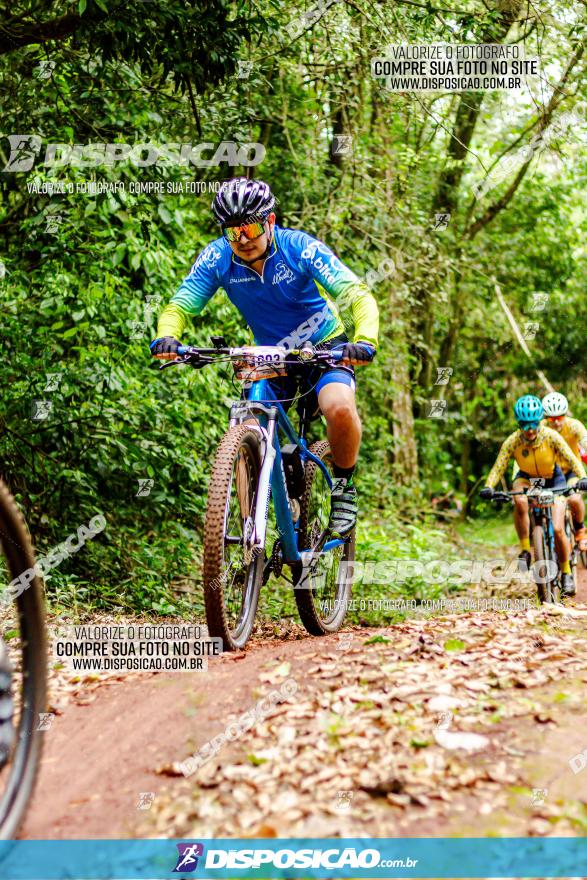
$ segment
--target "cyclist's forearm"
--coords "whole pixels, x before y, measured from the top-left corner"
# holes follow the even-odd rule
[[[498,467],[497,462],[491,470],[485,482],[486,487],[496,488],[499,481],[505,472],[505,467]]]
[[[576,456],[572,453],[568,461],[571,465],[571,469],[575,474],[581,478],[586,478],[587,476],[583,462]]]
[[[506,471],[510,461],[511,457],[508,453],[501,450],[486,480],[485,485],[492,488],[495,488]]]
[[[157,337],[163,337],[168,336],[177,339],[181,339],[188,317],[186,313],[177,303],[170,302],[163,310],[159,317],[157,329]]]
[[[354,342],[365,341],[377,347],[378,343],[379,319],[379,310],[375,299],[369,291],[360,289],[355,295],[352,300],[351,309],[355,329],[354,338]]]

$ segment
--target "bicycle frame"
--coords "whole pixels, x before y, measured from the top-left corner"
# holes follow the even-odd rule
[[[258,482],[259,489],[255,513],[255,547],[264,548],[266,536],[267,514],[271,492],[273,501],[284,561],[289,564],[304,561],[298,547],[299,520],[294,524],[291,513],[279,438],[280,429],[290,442],[298,446],[303,463],[312,460],[320,469],[331,489],[332,480],[324,463],[308,450],[306,440],[296,432],[284,408],[274,393],[267,378],[253,382],[246,400],[235,402],[231,410],[230,426],[237,424],[252,414],[258,420],[265,445],[264,455]],[[332,539],[327,541],[321,549],[322,553],[328,552],[345,543],[342,539]]]
[[[551,510],[549,506],[537,504],[536,502],[532,503],[532,499],[529,497],[529,512],[531,524],[531,536],[536,525],[541,525],[545,531],[545,535],[552,560],[558,560],[556,549],[554,530]]]

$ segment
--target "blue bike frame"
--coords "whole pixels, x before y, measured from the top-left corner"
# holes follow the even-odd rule
[[[300,448],[300,455],[304,463],[311,460],[320,468],[330,488],[332,487],[332,480],[325,464],[308,450],[306,441],[297,434],[282,405],[274,393],[267,379],[262,379],[253,383],[247,395],[246,403],[257,403],[277,410],[277,425],[273,437],[273,444],[275,451],[275,457],[271,474],[271,488],[284,561],[290,564],[302,561],[298,545],[299,521],[294,524],[291,514],[279,440],[279,430],[283,431],[288,440]],[[328,552],[345,543],[342,539],[331,539],[325,543],[321,550],[322,553]],[[255,416],[266,430],[270,417],[263,412],[258,412]]]

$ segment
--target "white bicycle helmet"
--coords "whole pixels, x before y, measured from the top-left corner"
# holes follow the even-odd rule
[[[551,392],[545,396],[542,400],[545,415],[551,417],[564,416],[568,411],[568,400],[563,394],[556,392]]]

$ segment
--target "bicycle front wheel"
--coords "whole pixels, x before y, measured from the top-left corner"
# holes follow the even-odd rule
[[[537,584],[537,592],[540,603],[552,603],[554,600],[554,584],[555,578],[552,574],[552,563],[543,527],[540,525],[535,525],[533,532],[532,539],[534,554],[534,577]]]
[[[257,504],[258,481],[261,467],[260,437],[257,431],[246,425],[236,425],[226,433],[218,448],[210,479],[204,531],[204,591],[207,623],[210,636],[222,638],[224,650],[240,650],[245,646],[251,635],[258,603],[264,563],[264,554],[249,547]]]
[[[42,747],[42,715],[46,710],[46,642],[43,593],[40,580],[35,576],[17,599],[11,599],[8,585],[22,574],[34,568],[35,562],[33,549],[26,525],[12,495],[0,480],[0,600],[2,604],[0,642],[0,839],[11,839],[15,837],[34,789]]]
[[[303,625],[310,634],[319,636],[338,631],[343,623],[351,596],[353,563],[355,556],[355,531],[354,528],[343,544],[328,553],[322,554],[316,564],[303,571],[294,591],[297,606]],[[312,549],[317,543],[322,532],[327,526],[330,514],[331,492],[323,473],[316,463],[308,460],[305,470],[305,489],[301,501],[301,510],[299,528],[299,552]],[[330,447],[328,441],[317,441],[308,450],[327,465],[332,463]]]

